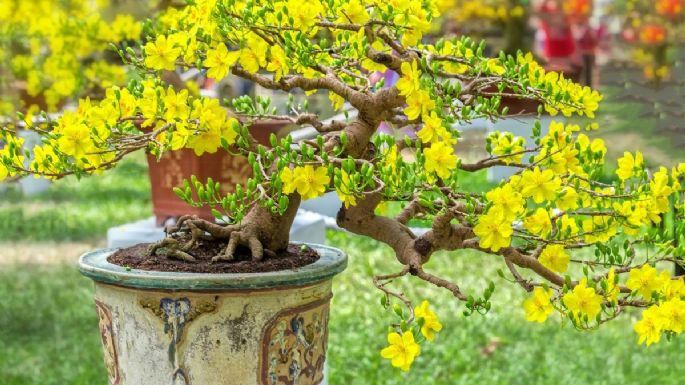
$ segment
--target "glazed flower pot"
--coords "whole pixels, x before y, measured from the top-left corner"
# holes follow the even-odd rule
[[[321,257],[315,263],[293,270],[264,273],[226,274],[171,273],[127,269],[106,261],[114,249],[97,250],[83,255],[80,260],[80,272],[95,281],[95,300],[106,366],[110,385],[224,385],[319,384],[322,380],[326,355],[329,308],[332,277],[345,269],[348,258],[339,249],[311,244]]]

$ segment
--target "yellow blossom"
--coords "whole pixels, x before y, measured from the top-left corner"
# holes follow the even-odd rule
[[[635,175],[635,171],[641,169],[643,165],[643,157],[640,151],[637,151],[634,157],[631,152],[624,152],[624,156],[618,159],[618,168],[616,173],[621,180],[625,180]]]
[[[628,279],[626,282],[626,286],[633,291],[638,292],[644,299],[649,300],[652,298],[652,293],[659,290],[662,286],[662,282],[657,275],[657,272],[655,268],[645,263],[641,268],[634,268],[630,270]]]
[[[417,61],[412,61],[411,64],[408,62],[403,62],[401,66],[402,77],[397,81],[396,87],[400,91],[400,95],[408,96],[420,90],[420,78],[421,74],[417,68]]]
[[[326,167],[314,167],[310,165],[305,165],[304,167],[300,166],[296,167],[293,171],[293,186],[298,193],[305,200],[317,197],[323,195],[330,181],[330,178],[327,173],[328,172]]]
[[[412,331],[407,331],[400,335],[399,333],[393,332],[389,333],[387,337],[389,345],[381,351],[381,357],[391,360],[392,367],[397,367],[404,371],[408,371],[416,356],[420,355],[420,346],[415,341]]]
[[[552,229],[551,220],[548,211],[543,208],[537,208],[535,213],[525,218],[524,223],[524,227],[529,231],[534,234],[539,236],[544,237],[550,233]]]
[[[239,51],[231,52],[228,51],[224,43],[219,43],[216,47],[207,51],[206,55],[206,59],[203,64],[208,68],[207,76],[214,79],[223,79],[228,73],[230,68],[237,60],[240,55]]]
[[[405,114],[409,120],[414,120],[422,116],[429,116],[429,111],[435,108],[435,102],[427,91],[423,90],[419,90],[406,97],[407,106],[404,110]]]
[[[336,192],[338,196],[343,203],[346,208],[356,205],[356,198],[354,194],[353,188],[354,187],[350,185],[351,181],[348,173],[341,169],[340,180],[340,184],[336,188]]]
[[[523,306],[526,313],[526,319],[529,321],[542,323],[553,313],[554,309],[551,303],[552,290],[540,287],[536,287],[533,292],[532,296],[524,301]]]
[[[279,81],[283,75],[288,74],[289,70],[287,59],[285,52],[279,45],[275,45],[270,48],[270,57],[266,69],[274,74],[274,80]]]
[[[644,343],[648,346],[659,341],[661,337],[661,333],[664,327],[664,319],[659,312],[659,308],[655,305],[643,311],[641,320],[634,325],[634,329],[638,335],[640,344]]]
[[[678,298],[674,298],[659,304],[659,312],[663,320],[664,324],[663,326],[665,330],[671,331],[677,334],[681,333],[685,327],[685,302]]]
[[[547,169],[543,171],[540,170],[538,166],[531,170],[526,170],[522,173],[521,180],[522,189],[521,193],[523,197],[532,197],[535,203],[541,203],[547,200],[552,200],[560,190],[561,180],[556,176],[555,176],[553,171]]]
[[[294,175],[291,169],[286,167],[281,171],[280,176],[281,182],[283,183],[282,192],[285,194],[292,194],[295,190],[294,179]]]
[[[539,262],[544,266],[551,270],[559,273],[563,273],[568,269],[568,265],[570,260],[570,256],[566,252],[563,245],[554,244],[552,245],[547,245],[543,250],[539,258]]]
[[[241,49],[239,58],[238,60],[241,66],[247,71],[251,73],[256,73],[261,67],[265,67],[267,64],[266,54],[268,49],[267,43],[259,37],[249,37],[245,48]]]
[[[167,40],[166,36],[162,35],[157,38],[155,42],[149,42],[144,46],[145,56],[145,65],[156,70],[174,70],[176,66],[176,60],[180,54],[180,49],[173,47],[173,44]]]
[[[176,93],[172,87],[169,87],[166,94],[163,98],[164,104],[164,117],[167,121],[171,121],[177,119],[183,120],[188,118],[189,112],[189,107],[187,103],[188,95],[188,90],[182,90]]]
[[[474,228],[474,232],[479,238],[479,243],[480,247],[491,250],[495,252],[499,251],[501,248],[510,246],[513,230],[511,224],[504,219],[500,213],[496,212],[487,212],[489,213],[479,216],[478,223]]]
[[[620,289],[616,281],[615,267],[612,267],[609,271],[605,280],[606,284],[605,295],[610,302],[615,303],[617,302],[619,293],[620,293]]]
[[[422,305],[415,307],[414,314],[417,319],[423,319],[423,323],[421,327],[421,332],[424,337],[429,341],[434,341],[435,333],[442,330],[442,325],[439,320],[437,316],[429,307],[429,303],[426,299],[420,304]]]
[[[424,154],[426,159],[425,168],[428,173],[435,173],[442,179],[446,179],[450,177],[451,173],[457,166],[457,156],[453,154],[454,148],[450,145],[444,142],[437,142],[432,144],[429,148],[424,151]]]
[[[513,221],[524,209],[524,201],[520,193],[514,190],[510,184],[505,184],[504,186],[496,188],[486,193],[486,197],[494,206],[489,210],[500,210],[504,218],[509,221]]]
[[[603,300],[601,296],[596,293],[594,288],[587,287],[587,281],[584,277],[573,289],[565,294],[562,299],[564,304],[572,315],[578,318],[586,316],[591,320],[597,316],[601,310],[601,305]]]

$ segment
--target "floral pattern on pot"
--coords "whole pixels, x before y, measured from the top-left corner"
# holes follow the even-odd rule
[[[313,385],[321,383],[323,379],[323,370],[326,356],[329,309],[330,297],[298,307],[285,310],[277,314],[271,322],[266,326],[262,341],[263,349],[261,363],[261,385]]]
[[[109,385],[118,385],[120,381],[117,353],[116,347],[114,342],[115,340],[114,331],[112,325],[112,316],[110,308],[102,302],[96,300],[95,303],[99,321],[99,329],[103,347],[105,366],[107,370],[108,374]]]

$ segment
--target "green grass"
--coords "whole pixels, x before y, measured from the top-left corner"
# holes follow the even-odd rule
[[[395,321],[394,315],[379,306],[380,294],[372,285],[370,276],[399,270],[390,249],[375,242],[342,233],[330,232],[329,241],[350,254],[350,267],[335,280],[333,305],[330,325],[329,362],[331,384],[485,384],[529,385],[544,384],[680,384],[685,376],[685,367],[678,364],[685,351],[684,340],[678,339],[647,348],[637,345],[632,326],[634,313],[593,332],[577,332],[555,320],[542,325],[525,322],[520,304],[525,295],[518,288],[496,277],[495,270],[501,266],[498,258],[469,252],[435,255],[426,267],[432,271],[453,279],[472,294],[479,294],[491,278],[497,284],[491,312],[484,316],[463,317],[463,306],[445,291],[435,289],[408,277],[395,283],[414,300],[430,299],[445,326],[433,344],[425,343],[421,354],[408,374],[401,373],[380,357],[378,352],[385,344],[387,325]],[[105,384],[106,380],[100,349],[91,283],[79,275],[75,266],[38,267],[31,265],[18,265],[0,268],[0,385]],[[498,340],[492,353],[484,354],[482,349]]]
[[[86,279],[80,277],[75,266],[20,266],[10,267],[2,266],[0,272],[0,384],[7,385],[86,385],[107,384],[106,376],[100,346],[95,309],[92,297],[92,284]]]
[[[47,192],[33,197],[23,197],[15,186],[11,186],[7,191],[0,193],[0,241],[36,241],[49,240],[60,241],[102,238],[110,227],[152,215],[150,199],[150,185],[143,153],[140,153],[121,162],[118,167],[97,176],[81,178],[69,177],[55,182]]]

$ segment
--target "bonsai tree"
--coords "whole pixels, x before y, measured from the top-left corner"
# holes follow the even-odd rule
[[[142,47],[119,52],[126,62],[138,68],[140,77],[125,88],[111,87],[101,103],[81,102],[78,109],[34,129],[43,135],[44,144],[30,154],[21,153],[13,125],[3,126],[0,175],[37,174],[53,178],[100,173],[137,149],[157,154],[191,147],[198,154],[223,150],[246,154],[255,173],[251,180],[224,196],[213,181],[189,180],[175,192],[191,205],[212,205],[217,223],[186,216],[168,229],[168,238],[151,246],[149,252],[193,263],[192,246],[200,239],[226,242],[226,247],[213,261],[232,261],[238,246],[247,247],[256,261],[287,247],[289,230],[300,202],[334,190],[343,202],[336,219],[339,227],[390,245],[398,262],[398,272],[373,278],[384,296],[383,305],[393,307],[401,317],[388,336],[389,346],[380,353],[395,366],[407,371],[418,354],[421,337],[431,341],[442,326],[427,301],[415,307],[402,293],[389,287],[389,282],[408,275],[448,291],[465,304],[467,314],[489,311],[494,282],[481,294],[473,294],[452,279],[434,275],[424,266],[437,251],[477,250],[503,266],[502,277],[530,293],[523,305],[528,321],[543,322],[555,313],[578,329],[593,329],[634,307],[645,309],[635,327],[640,342],[648,345],[681,332],[685,324],[685,287],[682,277],[671,277],[661,261],[681,263],[683,246],[675,247],[673,232],[659,225],[673,201],[677,217],[683,212],[681,179],[685,166],[647,170],[641,154],[628,152],[619,160],[615,178],[604,179],[605,146],[601,139],[590,139],[582,130],[596,130],[597,125],[554,122],[544,136],[536,123],[531,138],[517,138],[506,132],[491,133],[484,144],[489,156],[473,163],[462,161],[454,151],[462,123],[478,118],[496,119],[508,112],[498,107],[502,96],[535,100],[551,115],[594,117],[602,97],[598,92],[542,69],[528,54],[483,56],[484,45],[465,37],[424,44],[420,40],[438,11],[432,1],[395,1],[325,0],[309,2],[229,1],[196,0],[181,8],[172,8],[150,23]],[[218,80],[231,73],[273,90],[328,91],[333,105],[351,110],[346,119],[324,122],[303,108],[292,107],[290,115],[273,115],[269,99],[241,97],[232,101],[233,112],[229,116],[219,100],[191,96],[163,84],[158,71],[197,67]],[[269,148],[256,144],[245,127],[262,119],[279,119],[316,128],[318,137],[294,143],[290,137],[272,140]],[[513,167],[519,171],[487,192],[470,192],[463,182],[463,175],[495,166]],[[393,69],[402,77],[394,87],[384,88],[367,80],[369,71]],[[381,121],[398,128],[416,127],[416,137],[398,137],[376,133]],[[412,218],[430,221],[430,229],[420,236],[407,226]],[[398,215],[381,215],[377,209],[383,202],[402,202]],[[30,167],[23,167],[25,156],[31,159]]]

